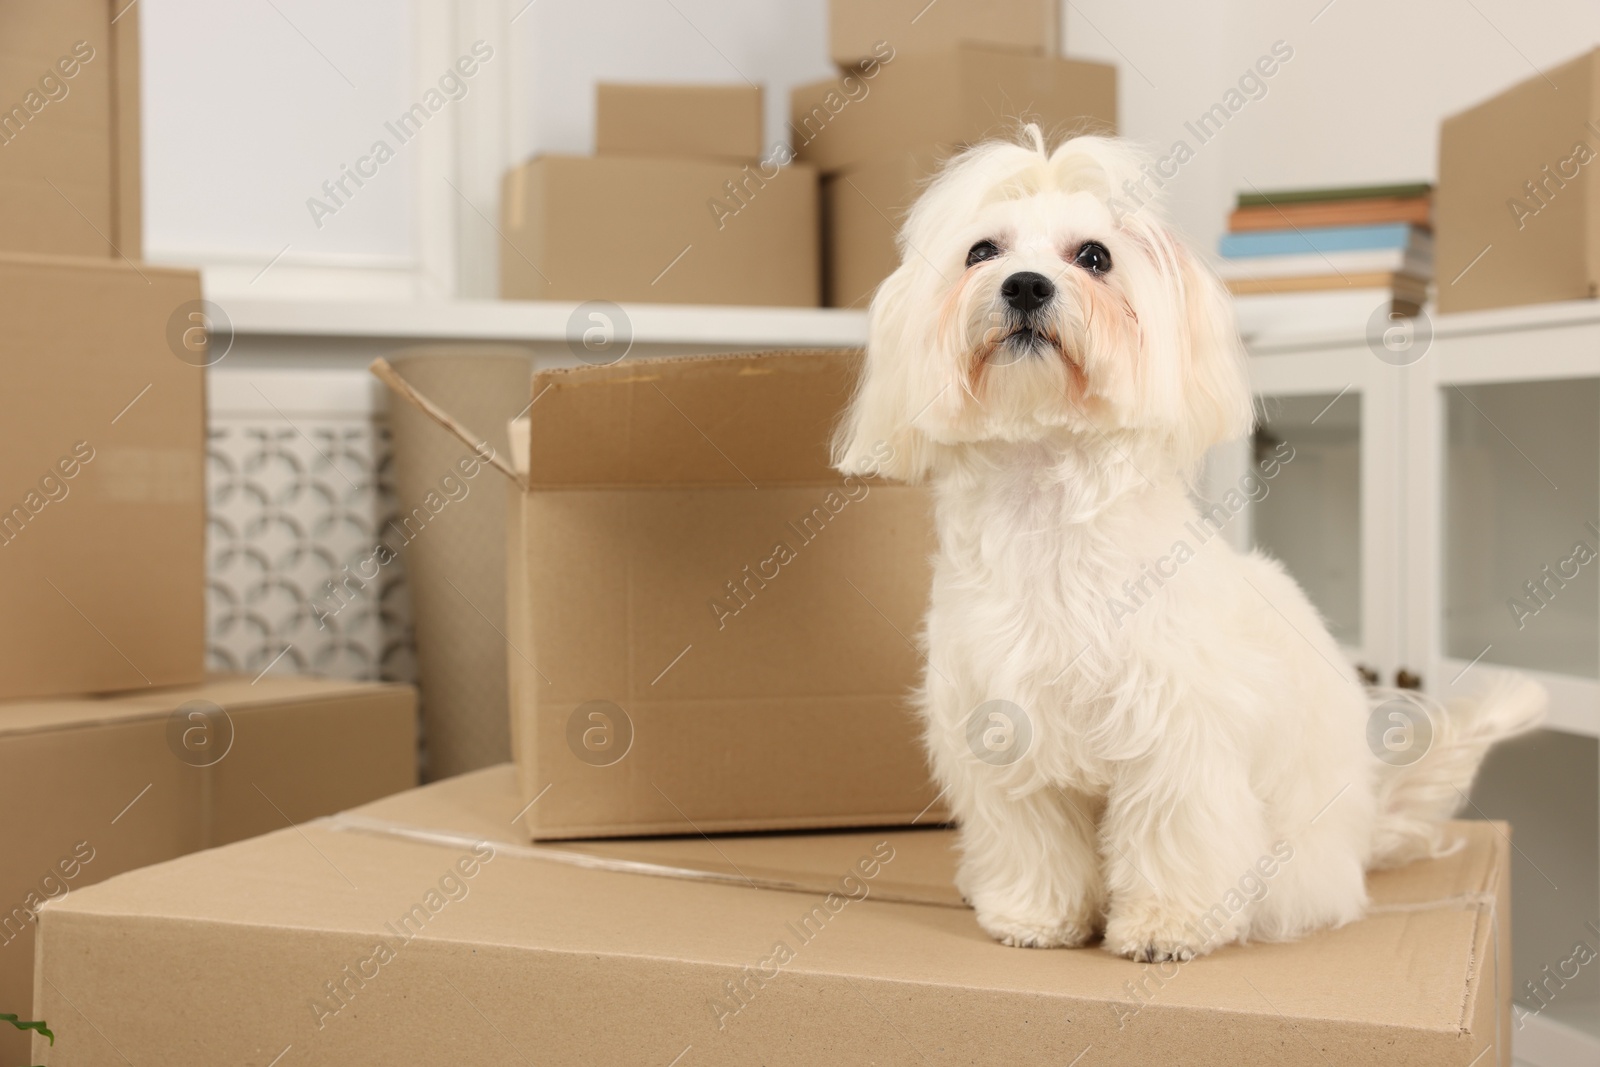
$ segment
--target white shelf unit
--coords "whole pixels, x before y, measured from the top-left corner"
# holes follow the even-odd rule
[[[1249,337],[1253,383],[1269,416],[1282,397],[1359,397],[1361,637],[1350,653],[1392,682],[1400,669],[1420,675],[1426,690],[1444,699],[1473,690],[1487,671],[1510,666],[1540,679],[1552,694],[1548,729],[1492,754],[1473,793],[1472,806],[1513,823],[1514,996],[1520,1003],[1512,1037],[1517,1062],[1535,1067],[1575,1067],[1600,1061],[1600,969],[1590,963],[1570,978],[1569,958],[1578,941],[1596,948],[1600,905],[1600,627],[1600,562],[1566,564],[1578,540],[1600,550],[1600,496],[1600,302],[1576,302],[1432,317],[1432,343],[1413,362],[1380,360],[1364,323],[1300,333],[1270,332]],[[1522,630],[1510,603],[1516,597],[1538,612]],[[1545,581],[1542,601],[1531,599],[1523,581]],[[1544,1007],[1525,983],[1545,979]],[[1549,983],[1548,974],[1564,970],[1571,980]],[[1565,566],[1550,579],[1541,564]],[[1318,586],[1299,574],[1316,600]]]
[[[498,342],[564,350],[574,330],[574,319],[590,305],[570,302],[475,300],[394,302],[388,301],[291,301],[232,299],[224,307],[236,336],[251,340],[251,347],[335,339],[413,344],[433,342]],[[866,312],[857,310],[833,309],[629,304],[625,306],[592,302],[611,311],[620,329],[625,322],[637,352],[654,355],[665,349],[711,350],[859,346],[865,342]]]

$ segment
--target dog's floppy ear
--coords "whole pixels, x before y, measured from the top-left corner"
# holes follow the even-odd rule
[[[930,471],[935,446],[914,422],[941,395],[940,383],[936,380],[926,324],[913,322],[911,291],[917,282],[915,265],[906,262],[881,284],[869,308],[869,334],[865,360],[856,391],[833,438],[833,465],[843,473],[885,477],[917,483]]]
[[[1232,296],[1217,276],[1179,241],[1173,238],[1168,245],[1171,251],[1169,289],[1176,304],[1170,323],[1169,353],[1150,370],[1170,376],[1168,398],[1173,416],[1173,447],[1185,466],[1197,464],[1211,446],[1240,437],[1252,427],[1254,414],[1244,350],[1238,334]]]

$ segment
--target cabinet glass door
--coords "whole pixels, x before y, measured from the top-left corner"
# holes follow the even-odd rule
[[[1468,662],[1475,660],[1590,679],[1600,679],[1600,531],[1600,378],[1447,386],[1442,390],[1444,413],[1442,639],[1445,656]]]
[[[1236,448],[1228,471],[1214,470],[1207,485],[1215,493],[1230,470],[1236,477],[1253,469],[1265,483],[1247,506],[1237,541],[1280,560],[1304,590],[1352,661],[1388,683],[1398,666],[1399,603],[1394,588],[1400,553],[1398,501],[1400,437],[1396,368],[1377,360],[1362,340],[1304,351],[1275,351],[1257,344],[1250,360],[1252,384],[1257,396],[1258,427],[1253,442]]]
[[[1427,359],[1406,369],[1407,481],[1406,660],[1423,664],[1431,694],[1445,702],[1473,698],[1500,669],[1513,668],[1537,678],[1551,694],[1547,728],[1497,747],[1484,763],[1461,817],[1506,820],[1512,831],[1513,997],[1512,1049],[1518,1062],[1548,1067],[1600,1061],[1600,970],[1569,964],[1575,943],[1595,944],[1594,918],[1600,913],[1600,613],[1600,305],[1572,304],[1442,318]]]
[[[1250,527],[1252,546],[1281,561],[1307,593],[1340,643],[1348,648],[1362,647],[1361,542],[1361,392],[1349,390],[1342,393],[1263,397],[1259,405],[1259,426],[1253,447],[1258,462],[1276,465],[1278,473],[1268,484],[1269,492],[1253,504]]]

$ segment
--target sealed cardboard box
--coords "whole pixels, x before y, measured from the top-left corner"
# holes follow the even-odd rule
[[[828,437],[856,381],[859,353],[833,351],[681,358],[542,371],[532,381],[534,402],[512,442],[523,490],[510,518],[507,605],[513,752],[523,775],[527,830],[540,839],[907,823],[941,816],[907,696],[919,678],[920,654],[910,641],[926,608],[933,532],[926,491],[838,475],[828,465]]]
[[[1061,45],[1060,0],[921,0],[829,0],[830,53],[835,64],[848,69],[872,58],[881,58],[880,45],[886,45],[899,55],[935,52],[966,43],[1025,50],[1056,56]]]
[[[13,0],[0,5],[0,251],[141,258],[138,7],[123,0]]]
[[[945,154],[932,147],[893,153],[823,179],[825,302],[829,307],[865,307],[876,288],[899,264],[900,256],[896,241],[897,233],[927,179],[933,175]]]
[[[809,166],[616,156],[585,157],[543,156],[509,171],[504,182],[502,199],[501,296],[508,299],[796,306],[819,305],[817,173]]]
[[[24,1014],[31,1002],[36,914],[42,905],[129,870],[284,827],[406,789],[415,784],[415,699],[407,686],[338,682],[304,678],[215,676],[201,685],[101,698],[0,703],[0,810],[9,813],[0,866],[0,1010]],[[0,1062],[29,1062],[26,1036],[0,1026]]]
[[[192,342],[200,297],[199,277],[193,272],[103,260],[0,255],[0,290],[6,298],[6,325],[0,333],[0,362],[8,375],[0,399],[0,700],[193,683],[202,679],[204,638],[204,341]]]
[[[762,157],[763,95],[759,85],[693,85],[600,83],[597,88],[596,150],[599,155],[648,156],[716,159],[751,163]]]
[[[1600,295],[1600,183],[1594,176],[1600,152],[1600,49],[1541,74],[1535,75],[1483,103],[1442,121],[1434,220],[1438,309],[1449,312],[1587,298]]]
[[[948,150],[991,137],[1014,135],[1024,121],[1038,122],[1048,135],[1116,131],[1116,71],[1112,65],[1025,54],[1001,48],[961,47],[935,53],[898,56],[865,70],[797,87],[791,94],[791,134],[798,158],[829,174],[898,152],[920,150],[931,144]]]
[[[1040,951],[1003,947],[986,936],[952,890],[952,834],[935,829],[607,843],[606,854],[521,843],[512,830],[521,799],[505,767],[435,784],[349,813],[142,870],[50,904],[41,915],[40,971],[33,1010],[55,1025],[55,1047],[36,1040],[34,1055],[77,1067],[288,1062],[362,1064],[437,1062],[579,1064],[641,1063],[810,1065],[1179,1063],[1201,1067],[1510,1064],[1508,846],[1501,829],[1482,823],[1454,824],[1464,847],[1447,857],[1372,876],[1369,918],[1295,943],[1230,946],[1192,963],[1136,964],[1094,948]]]

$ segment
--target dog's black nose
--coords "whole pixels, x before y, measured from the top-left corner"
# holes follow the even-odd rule
[[[1010,307],[1025,314],[1033,312],[1050,301],[1055,294],[1055,286],[1048,278],[1038,272],[1018,272],[1007,277],[1001,285],[1001,294]]]

